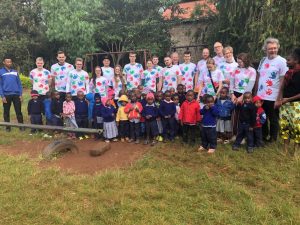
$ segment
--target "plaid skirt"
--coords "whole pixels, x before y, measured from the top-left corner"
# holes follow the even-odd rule
[[[116,138],[118,135],[118,128],[117,130],[116,122],[114,121],[112,122],[104,122],[103,125],[103,134],[104,138],[109,139]]]
[[[279,122],[280,126],[280,133],[281,137],[285,140],[291,139],[295,140],[295,143],[300,143],[300,102],[289,102],[281,106],[280,111],[280,118]]]

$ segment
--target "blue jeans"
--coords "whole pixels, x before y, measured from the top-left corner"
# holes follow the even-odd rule
[[[234,146],[239,147],[241,143],[244,138],[247,138],[247,146],[251,148],[255,147],[254,146],[254,144],[253,131],[249,130],[250,126],[250,125],[246,123],[242,123],[240,122],[239,124],[238,131],[235,143],[234,142]]]
[[[206,149],[210,148],[211,149],[216,149],[217,145],[217,136],[216,127],[202,127],[201,132],[202,143],[202,147],[204,147]]]

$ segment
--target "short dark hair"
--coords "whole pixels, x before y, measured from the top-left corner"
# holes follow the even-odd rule
[[[300,63],[300,48],[298,48],[294,49],[294,50],[291,55],[292,55],[292,57],[296,60],[297,60],[298,63]]]
[[[136,55],[136,52],[135,51],[131,51],[130,50],[129,55],[133,54]]]
[[[156,55],[153,55],[152,57],[152,61],[154,58],[160,58]]]
[[[213,99],[214,101],[214,99],[212,95],[207,95],[206,98],[206,103],[209,99]]]
[[[107,59],[110,60],[109,56],[107,55],[105,55],[103,59],[103,60]]]
[[[191,52],[188,50],[187,49],[184,53],[184,55],[191,55]]]
[[[7,54],[3,56],[3,62],[7,59],[9,59],[13,61],[13,59],[12,55]]]
[[[251,58],[249,54],[247,53],[240,53],[239,55],[238,53],[237,59],[240,59],[242,62],[243,60],[243,62],[245,66],[245,68],[248,68],[251,64]]]
[[[57,55],[62,54],[64,54],[66,57],[66,53],[64,51],[60,50],[57,52]]]

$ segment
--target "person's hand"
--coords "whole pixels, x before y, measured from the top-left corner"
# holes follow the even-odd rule
[[[19,96],[20,100],[21,103],[23,100],[22,96]]]
[[[243,102],[243,95],[241,95],[237,100],[237,102],[238,104],[242,104]]]
[[[5,97],[2,97],[2,99],[3,103],[7,103],[7,101]]]
[[[231,96],[231,101],[235,104],[237,101],[237,99],[235,95],[233,93]]]
[[[276,100],[274,104],[274,109],[280,108],[282,105],[283,104],[281,100]]]

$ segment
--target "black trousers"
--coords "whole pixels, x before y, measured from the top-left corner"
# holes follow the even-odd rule
[[[87,116],[81,115],[75,115],[76,122],[79,128],[88,128],[88,116],[86,115]],[[77,133],[76,136],[79,137],[84,135],[84,133]]]
[[[254,144],[253,131],[251,131],[249,130],[250,126],[249,124],[243,123],[239,123],[238,131],[237,136],[234,145],[235,146],[239,147],[242,141],[246,136],[247,140],[247,146],[253,148],[254,146]]]
[[[279,130],[279,109],[274,109],[274,103],[276,102],[272,101],[264,100],[263,105],[264,106],[262,106],[266,114],[267,118],[266,122],[263,125],[262,130],[263,138],[266,139],[270,134],[270,139],[276,142]]]
[[[42,115],[40,114],[33,114],[29,116],[31,117],[30,118],[31,124],[43,125],[41,124],[43,124],[42,119]],[[37,132],[37,130],[35,129],[31,129],[32,134],[33,133]]]
[[[145,124],[146,134],[146,138],[149,140],[151,137],[154,138],[157,136],[158,136],[159,130],[158,132],[158,127],[156,119],[152,119],[154,120],[146,120]]]
[[[196,130],[197,126],[195,125],[183,124],[182,128],[182,132],[183,142],[188,143],[189,138],[191,142],[193,145],[195,142],[195,138]]]
[[[202,147],[204,147],[206,149],[210,148],[211,149],[216,149],[217,145],[217,136],[216,127],[202,127],[201,132],[202,143]]]
[[[170,117],[172,118],[164,118],[162,119],[163,131],[163,135],[164,139],[174,140],[175,134],[175,125],[176,121],[174,117]]]
[[[140,135],[140,123],[130,122],[130,138],[134,140],[135,139],[139,139]]]
[[[3,103],[4,113],[3,112],[4,121],[6,122],[10,122],[10,112],[11,104],[13,103],[17,119],[18,123],[23,123],[23,116],[21,110],[21,104],[20,97],[17,95],[7,95],[9,96],[5,96],[7,103]],[[6,129],[10,129],[8,126]]]
[[[263,147],[263,143],[262,132],[262,127],[256,127],[258,128],[254,128],[253,131],[254,139],[254,143],[255,147]]]
[[[120,120],[119,123],[119,128],[118,133],[119,131],[119,136],[120,138],[124,138],[129,137],[129,121],[127,120],[124,121]]]

